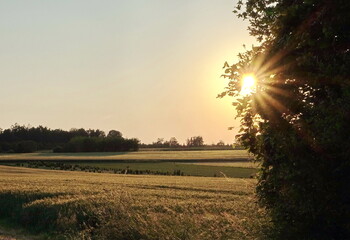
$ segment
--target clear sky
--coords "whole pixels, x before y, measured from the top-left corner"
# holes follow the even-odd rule
[[[83,0],[0,0],[0,107],[1,113],[0,128],[7,128],[16,123],[35,126],[40,125],[67,130],[74,127],[97,128],[104,130],[117,129],[127,137],[137,137],[143,142],[149,143],[161,137],[167,139],[174,136],[182,143],[190,136],[202,135],[206,144],[220,141],[233,142],[236,131],[226,130],[231,126],[239,126],[234,119],[234,109],[230,106],[231,99],[216,99],[217,94],[223,90],[227,81],[220,77],[224,62],[234,63],[239,51],[244,51],[243,44],[250,45],[255,42],[249,35],[247,29],[248,23],[237,18],[232,12],[236,2],[231,0]]]

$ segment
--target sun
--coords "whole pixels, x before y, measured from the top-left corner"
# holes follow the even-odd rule
[[[248,95],[252,94],[255,90],[256,84],[256,77],[252,74],[247,74],[242,77],[241,84],[241,94],[244,95]]]

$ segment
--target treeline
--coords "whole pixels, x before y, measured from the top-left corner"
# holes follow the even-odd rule
[[[209,144],[205,144],[202,136],[195,136],[193,137],[187,138],[185,143],[181,144],[178,141],[175,137],[172,137],[168,140],[164,140],[164,138],[159,138],[155,141],[150,144],[145,144],[143,143],[139,146],[142,148],[166,148],[183,150],[190,149],[232,149],[234,145],[230,144],[226,144],[221,140],[217,143]]]
[[[54,148],[52,152],[115,152],[136,151],[139,149],[139,139],[126,139],[122,137],[75,137],[62,147],[60,146]]]
[[[67,131],[60,129],[52,129],[42,126],[34,127],[15,124],[8,129],[0,129],[0,152],[7,153],[27,153],[39,150],[50,150],[54,149],[55,152],[80,152],[111,151],[111,152],[118,151],[137,151],[139,146],[139,140],[123,138],[122,134],[118,131],[114,130],[109,131],[107,136],[104,131],[97,129],[90,129],[86,130],[82,128],[72,128],[71,130]]]

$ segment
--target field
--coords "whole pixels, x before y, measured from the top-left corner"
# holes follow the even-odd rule
[[[0,160],[122,160],[137,160],[142,161],[159,160],[163,160],[170,161],[168,160],[187,161],[192,160],[217,161],[236,160],[249,158],[247,151],[243,150],[210,150],[206,151],[147,151],[111,153],[110,152],[98,153],[60,153],[42,152],[22,154],[0,154]]]
[[[211,166],[192,164],[188,164],[173,162],[175,163],[165,162],[158,162],[154,163],[150,162],[144,163],[124,163],[112,162],[114,163],[106,162],[102,163],[92,162],[83,162],[78,165],[85,166],[96,167],[104,169],[118,169],[122,172],[133,170],[135,173],[135,170],[143,171],[148,170],[154,173],[154,172],[167,173],[171,174],[175,171],[181,173],[186,176],[221,177],[248,178],[252,176],[257,172],[254,168],[235,167],[225,166]]]
[[[247,161],[243,160],[239,161],[235,161],[217,162],[199,162],[181,163],[183,164],[187,164],[205,166],[216,166],[231,167],[250,168],[257,168],[259,167],[258,163],[248,160]]]
[[[121,153],[79,153],[59,154],[47,152],[40,152],[28,154],[0,154],[0,164],[16,166],[0,166],[0,221],[0,240],[1,238],[1,225],[7,224],[21,228],[40,239],[52,238],[57,239],[255,239],[259,236],[261,227],[266,221],[262,210],[255,204],[254,192],[255,179],[248,179],[255,174],[257,165],[250,161],[247,152],[242,150],[178,151],[152,151]],[[155,176],[154,174],[172,175],[174,173],[184,176]],[[59,165],[68,171],[57,171]],[[19,166],[36,167],[34,168],[24,168]]]
[[[60,154],[47,152],[40,152],[28,154],[4,154],[0,155],[0,164],[28,166],[47,169],[66,170],[80,170],[98,172],[111,172],[120,173],[143,174],[172,175],[218,177],[250,178],[257,172],[256,166],[253,162],[248,160],[249,156],[245,150],[212,150],[210,151],[146,151],[134,152],[112,153],[64,153]],[[72,167],[62,167],[54,166],[53,163],[63,163]],[[79,165],[79,167],[73,167],[73,165]]]
[[[253,191],[255,183],[255,179],[213,178],[166,176],[146,176],[75,172],[22,168],[16,167],[0,166],[0,216],[34,233],[45,233],[46,239],[50,236],[59,239],[256,239],[259,235],[260,227],[267,222],[262,211],[256,206]]]

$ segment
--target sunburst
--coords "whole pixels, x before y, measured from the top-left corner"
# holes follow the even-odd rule
[[[244,95],[249,95],[253,93],[255,91],[256,87],[256,82],[257,82],[256,78],[254,74],[247,74],[243,76],[241,82],[241,94]]]

